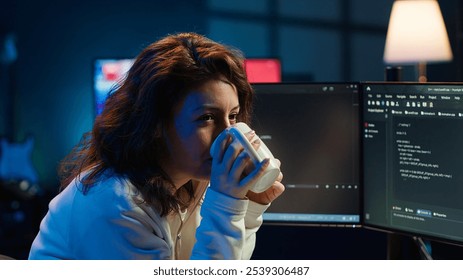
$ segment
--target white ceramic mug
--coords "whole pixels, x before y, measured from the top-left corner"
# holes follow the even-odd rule
[[[265,159],[269,157],[270,162],[263,174],[255,184],[250,187],[250,190],[257,193],[263,192],[269,188],[270,188],[280,174],[280,170],[278,166],[277,162],[271,152],[265,144],[257,135],[250,141],[246,138],[245,134],[252,130],[246,123],[240,122],[226,129],[233,138],[238,140],[250,157],[256,166]],[[253,141],[258,140],[260,141],[260,145],[257,150],[252,146],[251,142],[255,142]],[[211,147],[210,151],[211,155],[215,147],[215,140]]]

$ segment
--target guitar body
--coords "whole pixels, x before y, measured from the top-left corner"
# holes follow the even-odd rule
[[[34,144],[34,139],[30,137],[22,143],[10,143],[4,138],[0,140],[0,186],[19,197],[28,199],[38,194],[39,190],[38,183],[38,175],[32,163],[31,156]]]
[[[0,154],[0,178],[8,180],[8,179],[19,180],[26,180],[32,183],[38,183],[38,177],[31,160],[31,156],[33,148],[34,142],[33,138],[29,137],[24,143],[10,143],[5,139],[1,139]]]

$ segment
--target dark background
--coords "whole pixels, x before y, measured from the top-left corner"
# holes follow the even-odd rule
[[[92,89],[92,64],[95,58],[133,57],[148,44],[169,33],[192,31],[204,34],[212,39],[241,49],[247,57],[276,57],[282,61],[283,81],[337,81],[384,80],[384,66],[382,58],[392,0],[313,0],[245,0],[225,1],[215,0],[203,1],[183,0],[171,1],[151,0],[111,1],[93,0],[69,1],[49,0],[45,1],[18,0],[0,2],[0,36],[2,44],[9,35],[14,39],[17,55],[13,61],[5,59],[2,52],[0,79],[0,135],[13,142],[23,142],[29,135],[35,139],[31,162],[38,173],[42,194],[30,199],[4,190],[0,191],[0,253],[26,259],[30,244],[38,229],[38,223],[45,213],[49,199],[56,194],[58,186],[56,171],[57,164],[77,142],[83,133],[91,128],[94,117]],[[387,235],[381,232],[362,229],[264,226],[259,232],[255,258],[275,259],[387,259]],[[447,27],[454,56],[453,62],[431,65],[427,68],[429,81],[462,81],[463,6],[458,0],[441,0],[440,4]],[[438,244],[433,248],[435,258],[460,258],[462,252],[456,247]],[[404,66],[404,80],[414,80],[413,66]],[[404,258],[413,258],[415,253],[408,254],[409,244],[405,244]]]

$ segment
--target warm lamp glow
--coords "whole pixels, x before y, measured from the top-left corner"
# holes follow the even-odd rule
[[[453,57],[445,25],[438,2],[434,0],[400,0],[394,2],[391,13],[387,34],[384,56],[384,61],[389,64],[411,64],[450,61]]]

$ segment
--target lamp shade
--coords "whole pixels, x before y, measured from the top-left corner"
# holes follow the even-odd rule
[[[384,55],[384,62],[391,64],[408,64],[450,61],[453,57],[445,25],[438,2],[435,0],[398,0],[393,3],[387,34]]]

